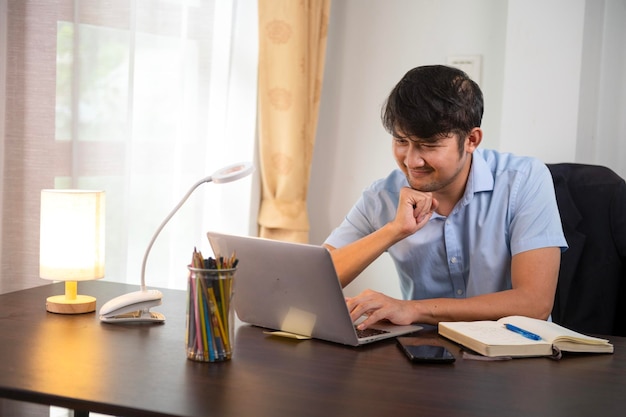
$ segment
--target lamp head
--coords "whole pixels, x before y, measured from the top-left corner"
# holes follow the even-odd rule
[[[241,162],[239,163],[233,164],[222,168],[218,170],[211,175],[211,180],[216,183],[225,183],[235,181],[249,175],[253,172],[253,165],[249,162]]]

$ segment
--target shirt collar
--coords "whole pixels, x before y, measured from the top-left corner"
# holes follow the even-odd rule
[[[464,194],[457,207],[461,207],[469,204],[475,193],[487,191],[492,191],[494,186],[494,177],[492,172],[480,151],[477,150],[472,153],[472,163]]]
[[[468,190],[472,193],[475,193],[485,191],[492,191],[494,187],[494,177],[492,171],[483,157],[482,152],[477,150],[472,155],[472,164],[466,190],[466,194]]]
[[[467,205],[472,199],[475,193],[489,191],[493,191],[494,185],[494,175],[484,158],[481,150],[477,150],[472,153],[472,162],[464,193],[460,201],[455,206],[450,215],[454,214],[463,207]],[[448,217],[438,214],[437,212],[433,212],[431,219],[440,219],[444,220]]]

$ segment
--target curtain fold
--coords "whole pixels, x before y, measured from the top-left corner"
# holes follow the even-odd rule
[[[5,102],[3,118],[4,124],[0,156],[2,160],[0,177],[2,194],[0,210],[2,217],[0,248],[0,292],[7,292],[49,283],[39,278],[39,217],[40,189],[53,187],[54,158],[55,100],[56,31],[57,16],[55,10],[40,2],[28,1],[9,1],[2,13],[8,13],[3,20],[7,23],[4,28],[6,39],[5,56],[0,56],[5,62],[4,71],[4,95],[0,98]],[[28,30],[35,25],[38,30]]]
[[[318,116],[325,57],[330,0],[259,0],[258,6],[259,20],[259,84],[258,113],[259,135],[259,162],[262,185],[262,192],[258,220],[260,237],[304,243],[308,242],[309,222],[307,210],[307,194]]]

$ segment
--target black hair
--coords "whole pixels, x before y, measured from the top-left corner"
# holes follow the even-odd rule
[[[458,135],[459,145],[461,149],[464,140],[473,128],[480,127],[483,114],[483,96],[479,87],[466,73],[459,69],[440,65],[417,67],[408,71],[392,90],[383,107],[382,122],[386,130],[395,137],[414,137],[427,141],[434,141],[452,134]]]

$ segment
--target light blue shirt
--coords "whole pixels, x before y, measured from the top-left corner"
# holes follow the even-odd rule
[[[464,194],[447,217],[435,213],[422,229],[387,249],[399,274],[401,290],[405,299],[450,298],[462,298],[511,289],[511,257],[521,252],[544,247],[561,247],[563,251],[568,247],[562,229],[551,175],[546,165],[536,159],[488,150],[477,149],[473,154],[473,160]],[[408,186],[407,177],[397,168],[387,177],[377,181],[367,188],[339,227],[334,230],[324,243],[341,248],[377,230],[395,218],[400,188]]]

